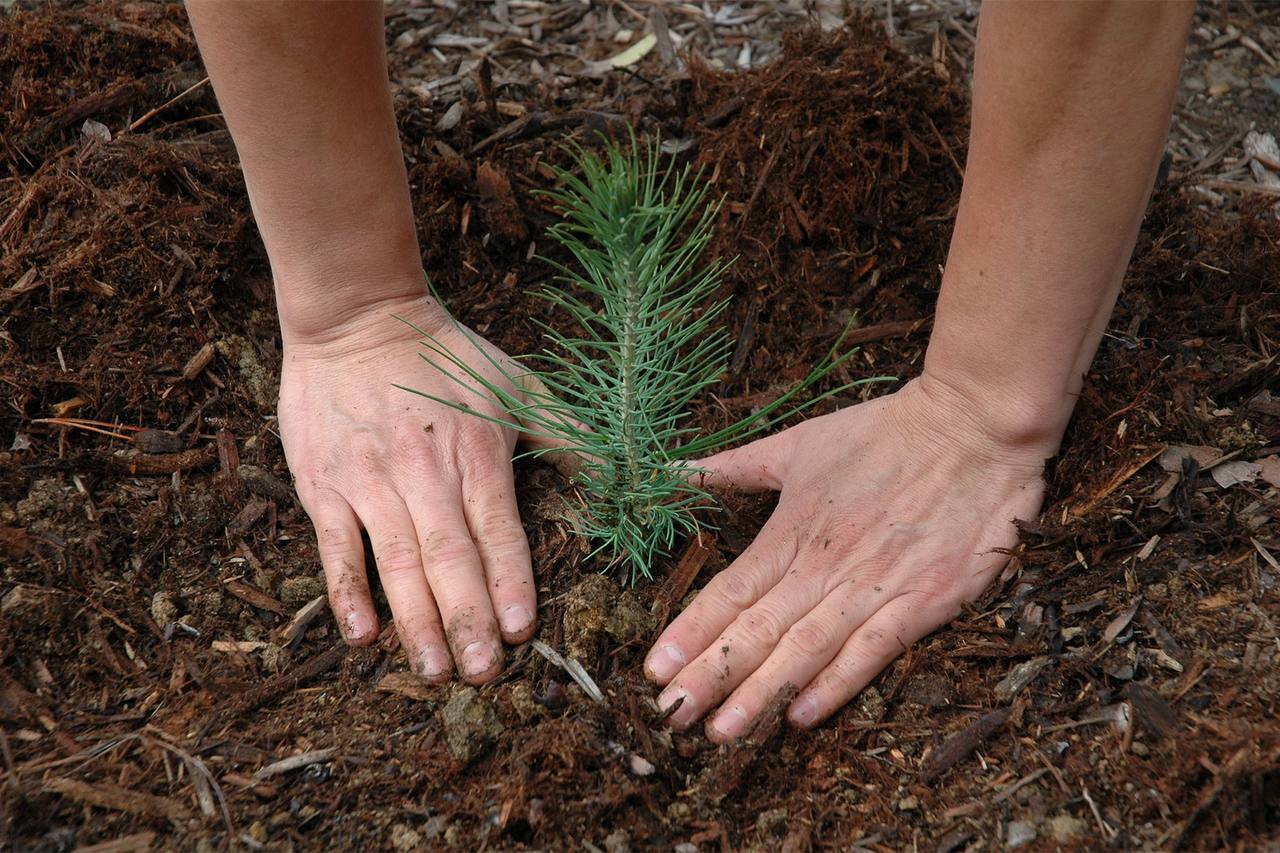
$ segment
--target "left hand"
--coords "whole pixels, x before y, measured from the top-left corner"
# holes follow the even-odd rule
[[[691,604],[661,635],[645,662],[646,675],[666,688],[657,701],[662,710],[685,697],[669,724],[682,729],[708,714],[707,736],[722,743],[743,735],[774,695],[789,682],[802,690],[788,708],[788,720],[799,727],[814,726],[845,704],[907,647],[958,614],[962,603],[977,597],[1004,565],[1017,537],[1014,519],[1032,519],[1043,501],[1043,463],[1053,449],[1004,441],[982,414],[984,406],[925,376],[887,396],[802,423],[794,428],[695,463],[707,471],[707,485],[780,490],[778,506],[756,539],[732,565],[712,579]]]

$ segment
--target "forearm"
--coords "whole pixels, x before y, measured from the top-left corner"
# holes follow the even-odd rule
[[[322,335],[365,306],[422,291],[420,259],[406,177],[387,81],[381,2],[278,2],[274,0],[189,0],[187,8],[210,76],[239,154],[254,214],[270,257],[285,338]]]
[[[1018,3],[989,0],[982,12],[975,69],[972,132],[964,186],[925,367],[925,380],[990,404],[1001,440],[1036,444],[1053,453],[1114,305],[1148,199],[1166,137],[1192,6],[1189,2],[1141,3],[1113,2]]]

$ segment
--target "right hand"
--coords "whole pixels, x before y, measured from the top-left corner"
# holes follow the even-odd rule
[[[484,683],[503,670],[503,644],[527,641],[533,633],[536,598],[529,550],[516,505],[511,456],[517,437],[511,430],[394,387],[393,382],[467,405],[477,412],[500,418],[507,417],[492,401],[472,393],[420,359],[420,335],[391,315],[403,317],[436,337],[443,346],[498,384],[507,381],[476,349],[476,341],[513,376],[516,367],[501,351],[456,327],[441,307],[424,296],[378,302],[321,335],[285,336],[279,414],[282,441],[300,499],[314,525],[333,612],[348,643],[366,645],[378,638],[378,620],[370,595],[361,529],[368,532],[379,575],[412,670],[434,683],[448,680],[455,665],[467,682]]]

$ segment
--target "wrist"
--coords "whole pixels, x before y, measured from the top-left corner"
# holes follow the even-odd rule
[[[1052,457],[1057,453],[1078,393],[1069,393],[1066,388],[1054,393],[1045,387],[1032,391],[1000,380],[999,375],[986,376],[947,365],[927,364],[916,383],[920,394],[934,407],[947,412],[956,426],[976,435],[994,447],[1042,460]]]
[[[315,250],[305,252],[273,252],[271,259],[277,306],[284,343],[319,343],[341,336],[370,316],[386,316],[410,305],[444,311],[430,298],[414,236],[398,239],[370,235],[367,239],[347,231],[340,241],[317,240]]]

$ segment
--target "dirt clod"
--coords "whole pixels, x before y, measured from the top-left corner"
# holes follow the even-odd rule
[[[324,580],[318,577],[310,575],[286,578],[282,581],[280,587],[280,600],[288,607],[295,609],[302,607],[317,597],[325,594],[326,588]]]
[[[504,728],[489,702],[473,687],[464,687],[456,691],[441,712],[441,718],[444,726],[448,747],[454,758],[461,762],[468,762],[478,755],[503,732]]]

